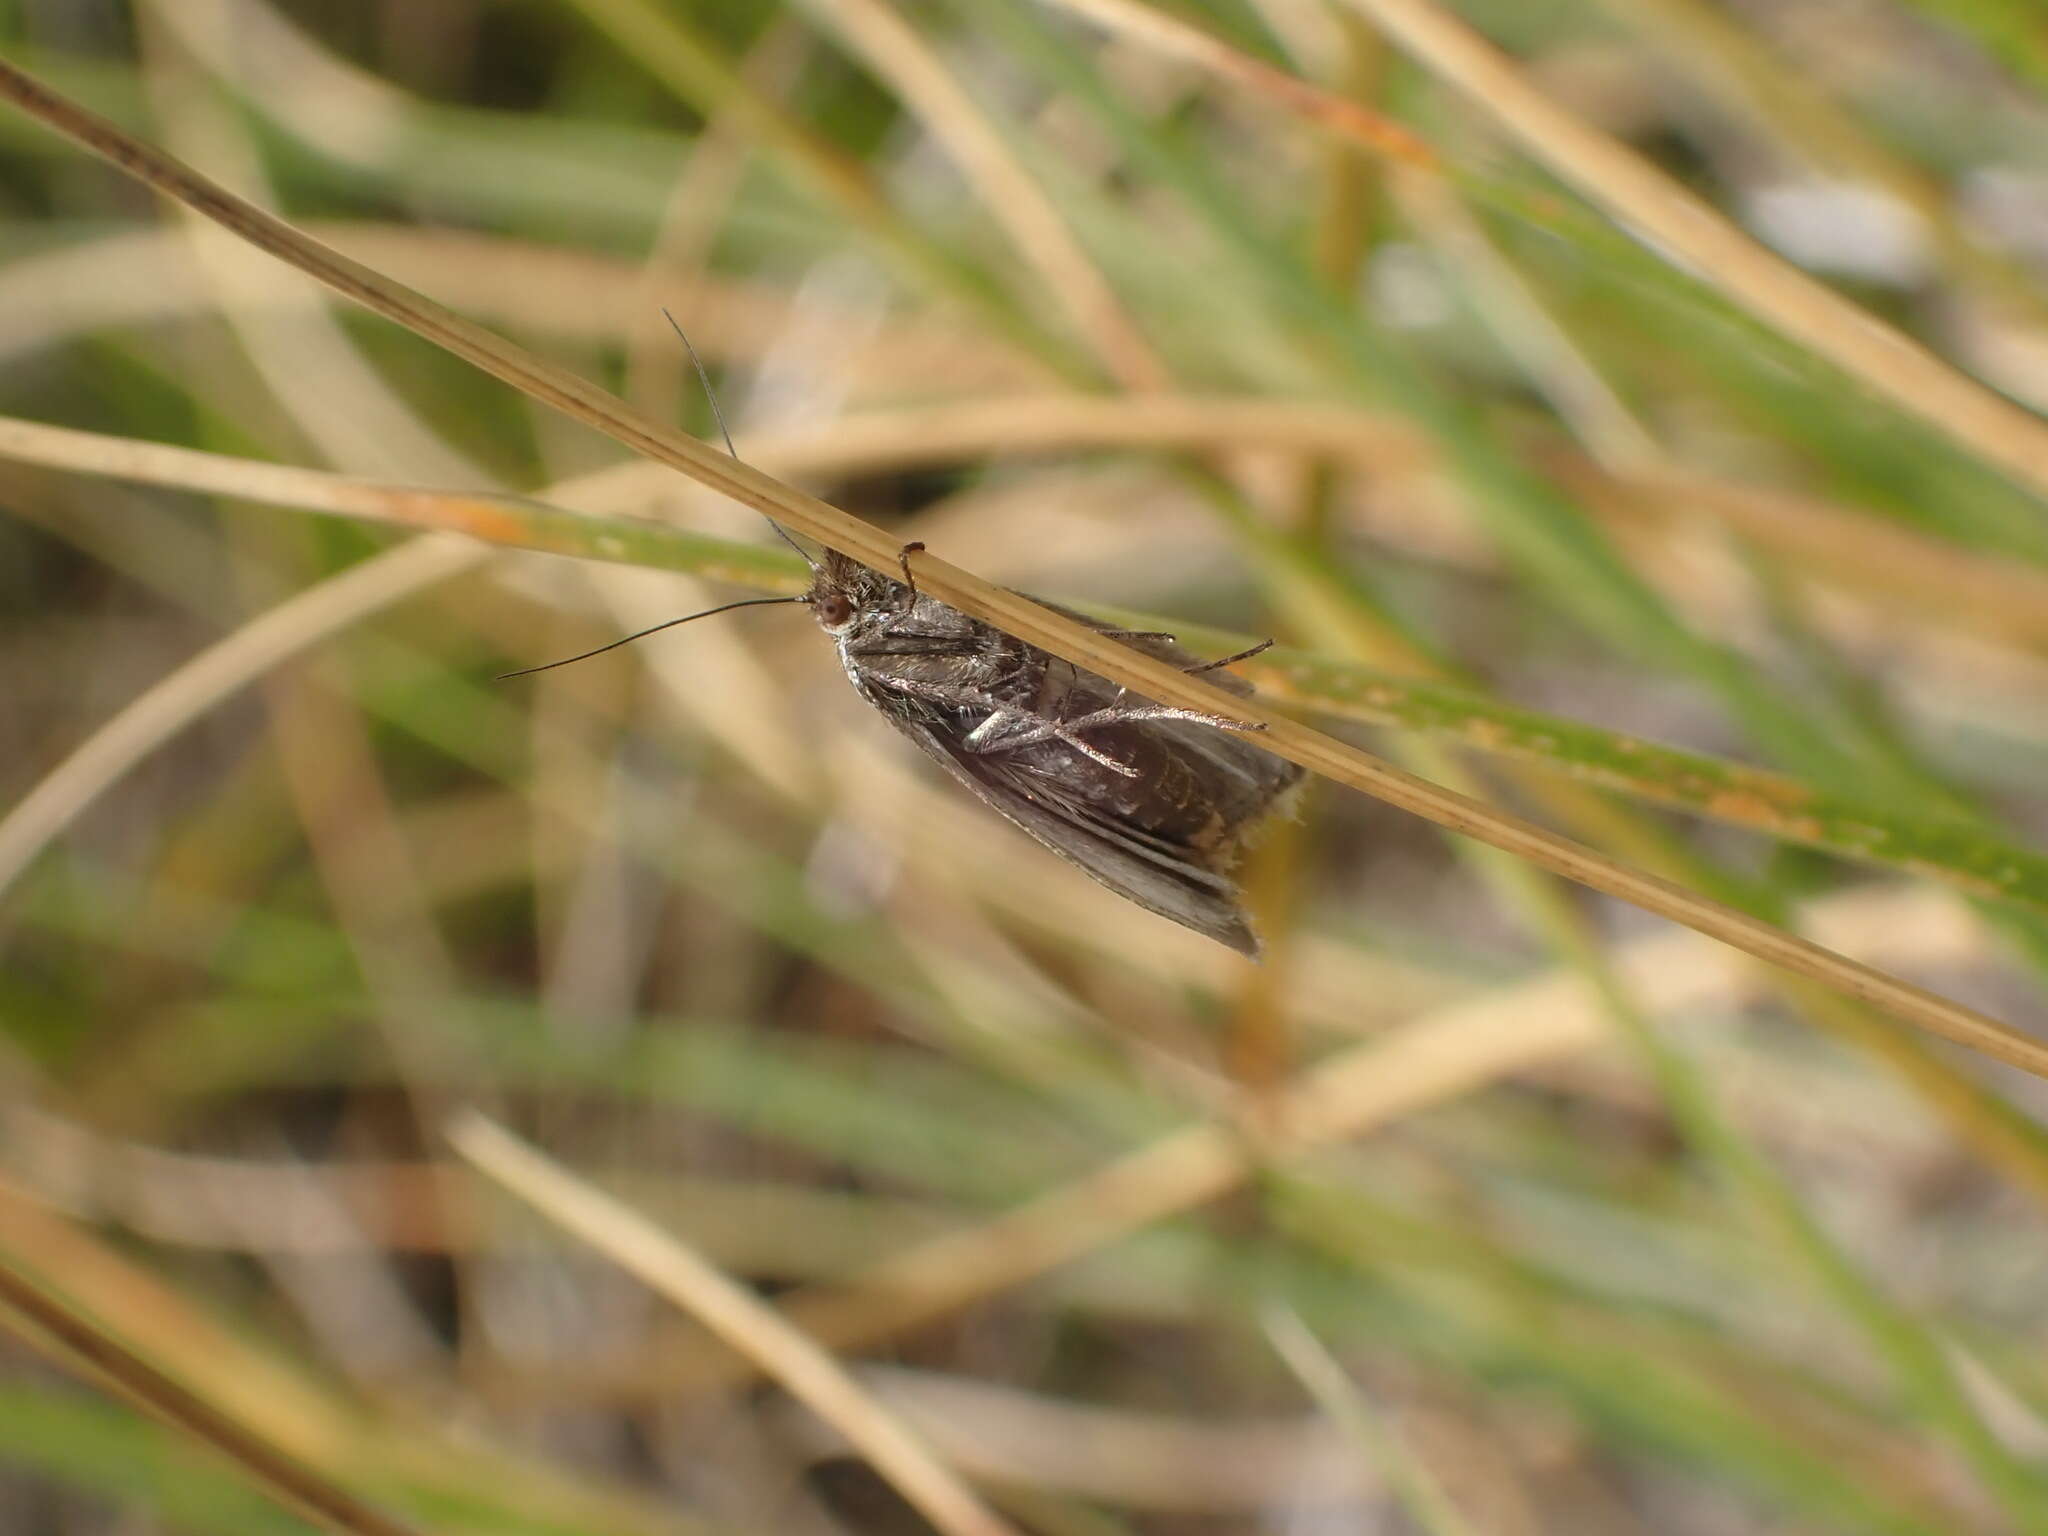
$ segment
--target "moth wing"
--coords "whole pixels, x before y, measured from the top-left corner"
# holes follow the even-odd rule
[[[954,751],[940,735],[920,723],[891,716],[891,721],[974,795],[1049,849],[1110,889],[1145,908],[1256,959],[1261,949],[1239,902],[1237,887],[1228,879],[1191,861],[1184,850],[1106,815],[1039,776],[1024,772],[1000,755],[975,755]]]
[[[1176,752],[1205,761],[1212,770],[1226,774],[1245,798],[1235,809],[1253,821],[1288,804],[1288,797],[1305,776],[1302,768],[1260,747],[1256,737],[1203,724],[1168,722],[1150,728],[1157,736],[1171,743]],[[1250,698],[1257,692],[1251,683],[1225,669],[1206,670],[1207,659],[1167,636],[1118,634],[1118,643],[1186,671],[1201,671],[1202,681],[1225,692]],[[1068,719],[1120,701],[1124,692],[1116,685],[1092,673],[1070,668],[1063,698],[1044,711]],[[1117,627],[1034,596],[1030,600],[1098,631],[1114,631]]]

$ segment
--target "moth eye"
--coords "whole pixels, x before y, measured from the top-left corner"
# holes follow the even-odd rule
[[[846,622],[853,614],[853,605],[844,595],[830,594],[817,600],[815,611],[820,622],[827,627],[836,627]]]

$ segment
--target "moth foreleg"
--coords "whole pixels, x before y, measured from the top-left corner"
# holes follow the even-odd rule
[[[1268,638],[1235,654],[1182,669],[1190,675],[1222,668],[1257,655],[1272,647],[1275,643],[1273,639]]]
[[[921,541],[911,541],[903,545],[898,552],[898,562],[907,591],[902,606],[903,613],[908,613],[913,609],[918,594],[909,559],[910,554],[924,552],[927,546]]]

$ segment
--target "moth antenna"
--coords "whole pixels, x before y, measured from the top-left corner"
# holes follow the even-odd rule
[[[741,462],[728,429],[706,369],[685,331],[665,306],[661,312],[681,341],[694,367],[730,456],[737,462]],[[766,518],[772,528],[805,562],[813,572],[819,568],[811,557],[781,525],[772,518]]]
[[[541,665],[499,674],[497,680],[501,681],[541,672],[591,658],[668,628],[698,619],[749,606],[808,602],[804,595],[740,600],[663,622],[579,654]]]

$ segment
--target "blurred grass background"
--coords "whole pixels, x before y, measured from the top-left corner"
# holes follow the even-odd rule
[[[664,1302],[462,1167],[441,1129],[477,1105],[782,1304],[1019,1528],[1047,1533],[2048,1531],[2048,1153],[2040,1087],[1324,786],[1245,871],[1272,953],[1257,969],[1104,893],[930,776],[855,698],[805,615],[741,613],[516,685],[492,678],[736,593],[675,574],[422,542],[266,502],[39,466],[0,458],[0,807],[62,797],[61,829],[0,876],[0,1252],[163,1369],[338,1482],[437,1531],[918,1530],[921,1521],[868,1465]],[[815,0],[789,7],[652,0],[434,0],[429,4],[7,0],[5,55],[354,254],[703,434],[711,420],[661,306],[707,355],[743,454],[996,580],[1066,599],[1121,604],[1462,691],[1478,725],[1362,737],[1405,762],[2029,1027],[2047,1023],[2048,917],[2024,901],[1969,901],[1884,849],[1967,847],[1973,871],[2033,869],[2048,820],[2048,518],[1995,467],[1620,232],[1350,10],[1286,0],[1181,7],[1210,36],[1413,128],[1384,155],[1302,120],[1272,88],[1051,5]],[[2048,28],[2023,0],[1462,4],[1541,89],[1887,322],[2036,410],[2048,399]],[[659,516],[710,536],[705,575],[785,581],[758,520],[619,450],[188,224],[11,113],[0,120],[0,412],[42,423],[443,489],[499,489]],[[0,1385],[0,1527],[25,1533],[300,1530],[228,1466],[9,1344]],[[1562,720],[1773,770],[1778,808],[1656,764],[1623,783]],[[164,742],[80,778],[73,751],[152,687]],[[218,699],[181,664],[207,650],[254,681]],[[1510,704],[1562,719],[1500,756]],[[1806,802],[1856,806],[1854,825],[1791,826]],[[278,607],[307,616],[289,644],[255,620]]]

